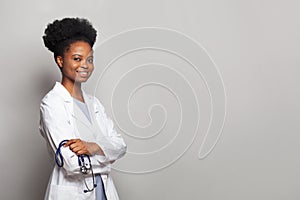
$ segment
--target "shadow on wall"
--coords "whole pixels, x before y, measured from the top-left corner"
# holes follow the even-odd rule
[[[31,159],[30,167],[27,171],[26,178],[26,185],[24,188],[26,191],[22,194],[26,194],[23,199],[43,199],[45,194],[49,178],[51,174],[54,164],[54,156],[53,158],[49,156],[48,150],[46,142],[40,133],[38,128],[39,124],[40,116],[39,106],[42,99],[53,87],[55,83],[58,79],[57,75],[59,72],[55,74],[56,68],[52,65],[44,65],[43,69],[42,69],[34,82],[35,87],[31,89],[35,93],[34,97],[39,97],[35,106],[36,110],[36,117],[33,123],[34,125],[27,135],[34,134],[33,137],[35,143],[29,144],[31,145],[30,150],[35,158],[36,159]]]

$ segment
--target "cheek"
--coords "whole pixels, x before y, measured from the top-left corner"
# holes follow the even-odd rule
[[[62,72],[69,73],[74,73],[78,67],[78,63],[74,62],[65,62],[62,69],[64,71]]]
[[[91,64],[89,66],[91,73],[94,69],[94,65],[92,64]]]
[[[80,65],[80,63],[76,62],[68,62],[66,66],[67,70],[73,70],[77,69]]]
[[[73,69],[80,67],[81,64],[78,62],[72,62],[71,61],[70,66],[72,66],[72,68],[75,68]]]

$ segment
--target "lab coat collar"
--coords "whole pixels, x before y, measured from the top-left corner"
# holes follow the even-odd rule
[[[81,112],[83,111],[77,110],[75,116],[74,110],[74,106],[78,106],[73,104],[73,98],[66,88],[59,82],[56,82],[54,87],[54,91],[58,93],[64,100],[68,105],[67,107],[68,109],[71,113],[74,118],[82,122],[87,125],[89,125],[91,124],[85,116]],[[88,108],[88,112],[89,112],[93,125],[93,117],[92,113],[94,112],[93,105],[93,98],[85,93],[85,92],[82,88],[83,98]],[[79,114],[78,116],[76,115]]]
[[[71,102],[73,101],[73,97],[71,95],[68,91],[60,82],[56,81],[54,88],[54,92],[55,91],[67,102]],[[85,103],[89,104],[89,102],[87,102],[92,100],[91,97],[88,96],[82,88],[83,97],[85,101]]]
[[[56,81],[55,85],[53,89],[55,92],[63,98],[65,102],[70,102],[68,103],[72,102],[72,97],[68,91],[60,82]]]

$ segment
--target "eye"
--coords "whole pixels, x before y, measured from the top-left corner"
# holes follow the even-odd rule
[[[80,59],[82,58],[76,57],[74,58],[73,59],[73,60],[78,62],[82,60]]]
[[[86,60],[90,63],[93,63],[93,58],[88,58],[88,60]]]

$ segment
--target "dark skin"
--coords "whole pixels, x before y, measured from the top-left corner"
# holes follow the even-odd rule
[[[82,94],[81,83],[86,82],[91,75],[93,71],[94,67],[93,60],[93,51],[91,47],[87,42],[81,41],[77,41],[72,43],[69,48],[65,51],[63,56],[57,56],[56,62],[61,69],[62,75],[62,79],[61,84],[67,89],[71,96],[83,102],[85,101]],[[99,145],[93,142],[87,142],[82,140],[78,138],[79,139],[72,139],[65,143],[64,147],[69,147],[71,151],[78,155],[86,154],[89,155],[104,155],[103,151]]]

